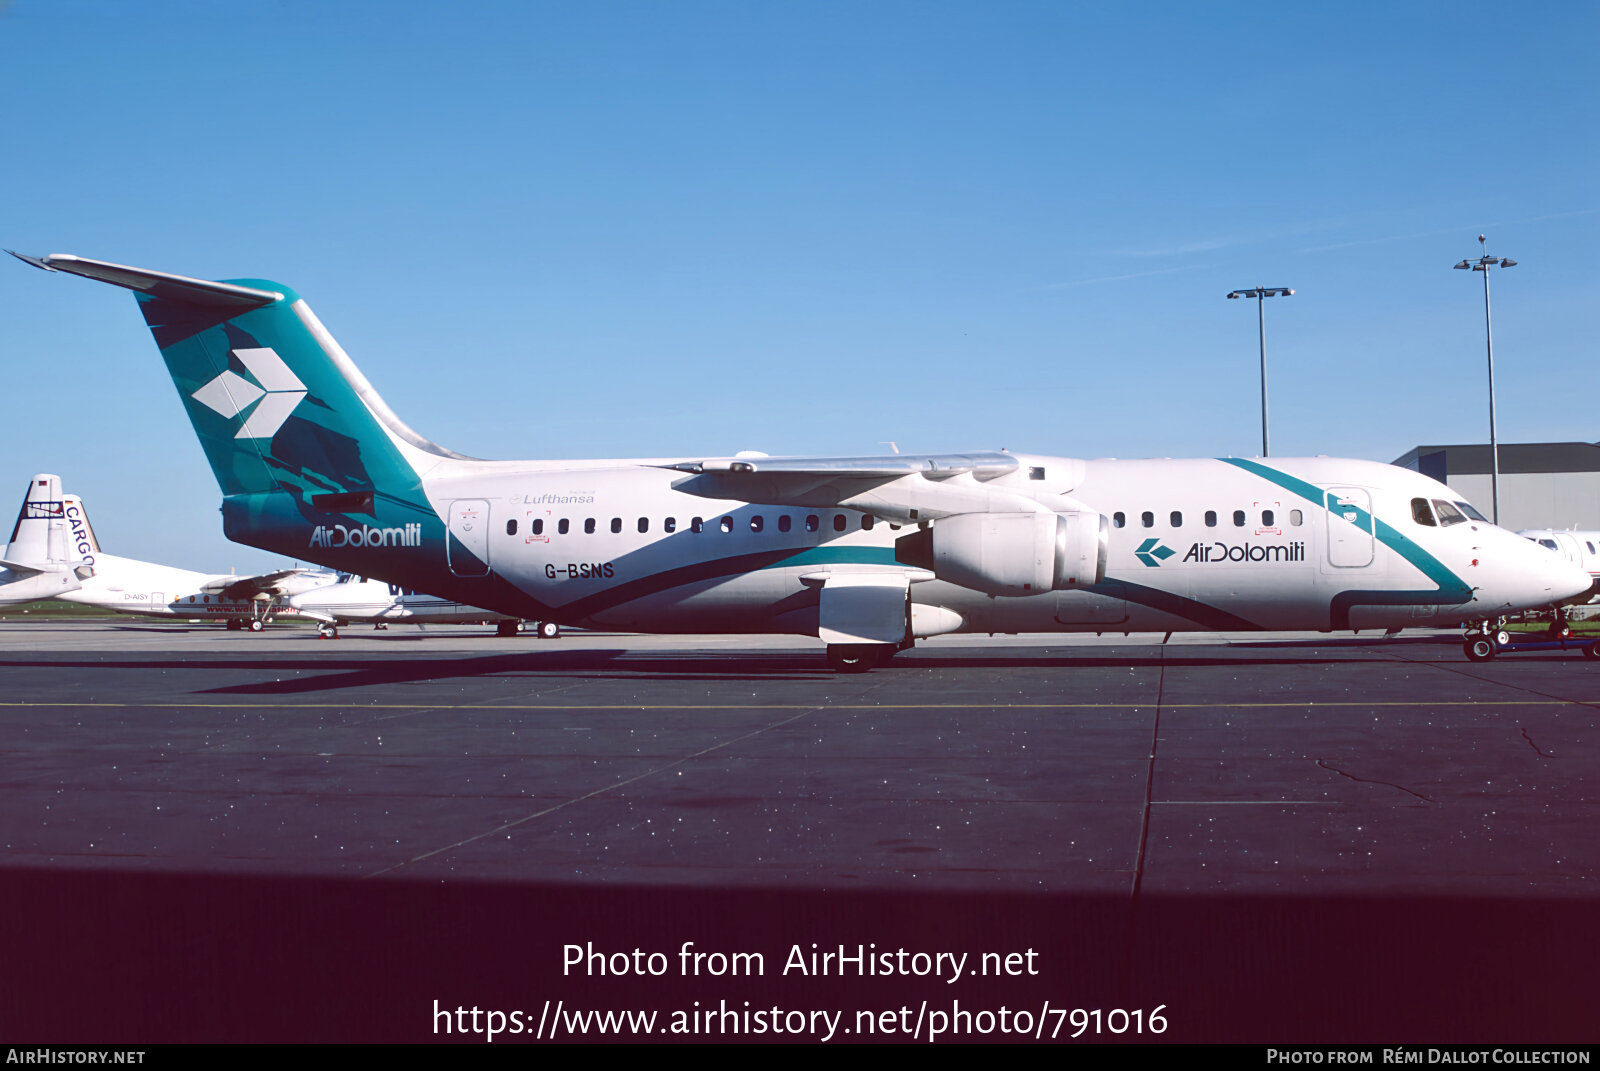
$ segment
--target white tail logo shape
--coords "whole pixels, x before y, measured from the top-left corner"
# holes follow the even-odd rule
[[[272,438],[308,392],[304,386],[272,348],[250,348],[231,351],[258,382],[254,383],[228,369],[190,395],[196,400],[231,420],[259,401],[235,436],[239,439]]]

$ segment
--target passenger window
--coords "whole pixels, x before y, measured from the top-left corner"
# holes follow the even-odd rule
[[[648,518],[644,517],[640,517],[637,523],[638,531],[641,533],[647,533],[649,526]]]
[[[1467,519],[1463,514],[1448,502],[1441,500],[1434,500],[1433,505],[1438,517],[1440,526],[1446,527],[1461,523],[1465,523]]]
[[[663,522],[663,530],[667,533],[672,533],[676,531],[676,521],[675,517],[666,517]]]
[[[1420,525],[1432,527],[1437,526],[1427,499],[1418,497],[1411,500],[1411,507],[1414,521]]]
[[[535,519],[532,524],[532,534],[537,535],[542,535],[544,527],[544,522],[542,518],[538,519]]]
[[[690,526],[691,532],[697,534],[702,533],[704,523],[703,518],[696,516],[691,519]]]
[[[820,522],[818,516],[814,515],[807,515],[805,522],[805,530],[808,532],[817,532],[820,526]]]
[[[1303,515],[1302,511],[1298,509],[1290,510],[1290,522],[1291,526],[1301,526],[1303,523]]]
[[[1118,511],[1113,514],[1112,523],[1115,528],[1123,528],[1126,524],[1126,518],[1125,513]]]
[[[1144,511],[1141,515],[1141,523],[1142,527],[1149,528],[1153,527],[1154,523],[1154,514],[1150,511]]]
[[[864,514],[861,519],[861,526],[862,530],[870,530],[874,527],[875,519],[872,515],[866,515]]]
[[[842,514],[836,514],[833,521],[834,531],[841,532],[845,531],[847,524],[846,517]]]
[[[587,518],[584,523],[584,530],[585,534],[593,534],[596,530],[596,521],[592,518]]]
[[[792,525],[792,520],[790,516],[786,514],[780,516],[778,520],[778,530],[781,532],[789,532]]]
[[[1205,525],[1208,527],[1216,527],[1218,520],[1217,513],[1213,510],[1207,510],[1204,515]]]
[[[733,520],[731,516],[725,516],[721,519],[720,526],[722,533],[731,533],[733,529]]]
[[[1233,523],[1235,527],[1244,527],[1246,523],[1246,515],[1244,510],[1237,510],[1233,512]]]
[[[568,534],[570,525],[569,519],[563,518],[558,521],[558,533],[563,535]]]
[[[1262,515],[1262,525],[1265,527],[1271,527],[1275,526],[1275,512],[1271,510],[1263,510]]]
[[[613,518],[610,525],[610,529],[613,534],[620,533],[622,529],[622,523],[621,518]]]
[[[518,523],[516,519],[511,519],[506,522],[506,535],[515,535],[518,527]]]
[[[1181,527],[1183,522],[1182,513],[1179,511],[1172,511],[1170,515],[1170,523],[1172,527]]]
[[[764,523],[762,515],[755,515],[751,517],[749,524],[752,533],[760,533],[763,529]]]
[[[1029,472],[1029,478],[1036,481],[1045,479],[1045,469],[1042,467],[1030,467]]]

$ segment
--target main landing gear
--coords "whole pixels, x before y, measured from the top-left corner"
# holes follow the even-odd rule
[[[886,663],[900,649],[891,644],[828,644],[827,649],[827,658],[830,666],[836,671],[848,673],[863,673]]]
[[[536,629],[536,634],[539,639],[546,640],[554,640],[560,637],[560,627],[558,623],[551,621],[538,622]]]
[[[319,623],[318,628],[318,639],[338,639],[338,629],[336,624]]]

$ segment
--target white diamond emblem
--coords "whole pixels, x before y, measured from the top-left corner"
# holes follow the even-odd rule
[[[224,372],[195,391],[191,397],[225,417],[231,418],[240,414],[259,401],[234,438],[271,438],[288,418],[307,392],[303,384],[271,348],[246,348],[231,351],[261,385],[253,383],[230,370]]]

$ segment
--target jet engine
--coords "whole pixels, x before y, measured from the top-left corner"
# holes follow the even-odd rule
[[[1091,512],[1065,513],[972,513],[944,518],[896,542],[895,557],[900,563],[932,570],[939,579],[997,596],[1029,596],[1052,590],[1093,585],[1104,578],[1109,529],[1105,516]]]

